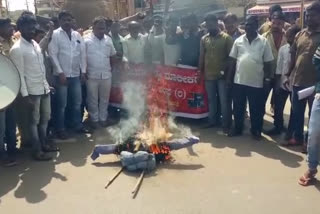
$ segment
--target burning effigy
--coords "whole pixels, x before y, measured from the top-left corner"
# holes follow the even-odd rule
[[[123,168],[114,176],[106,186],[107,188],[124,169],[130,171],[143,171],[138,183],[142,183],[141,182],[145,173],[156,169],[157,164],[163,163],[172,160],[171,152],[193,146],[195,144],[199,143],[200,139],[192,135],[191,131],[189,128],[176,124],[170,114],[172,107],[170,103],[169,95],[166,91],[166,87],[169,82],[153,76],[148,79],[148,85],[134,81],[124,83],[122,87],[123,93],[123,103],[128,112],[128,118],[120,120],[119,124],[108,129],[110,135],[115,143],[106,145],[96,145],[91,156],[94,161],[101,155],[110,155],[114,154],[119,156]],[[132,193],[135,195],[139,184]]]

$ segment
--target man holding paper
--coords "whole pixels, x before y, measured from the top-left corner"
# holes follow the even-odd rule
[[[315,181],[315,176],[317,172],[317,168],[319,164],[320,154],[320,140],[319,142],[320,136],[320,46],[319,46],[313,59],[313,64],[314,64],[316,68],[317,76],[316,93],[315,99],[313,105],[309,126],[309,132],[308,149],[307,147],[308,153],[308,168],[309,168],[305,174],[299,179],[299,184],[303,186],[307,186],[311,184]]]
[[[307,28],[298,33],[294,42],[291,48],[292,59],[291,70],[293,72],[289,72],[287,76],[289,77],[291,73],[292,80],[293,90],[292,88],[293,121],[295,121],[293,129],[294,134],[294,138],[289,141],[288,145],[300,145],[304,143],[304,124],[305,112],[307,101],[311,107],[314,97],[310,96],[302,100],[299,100],[298,92],[305,89],[315,85],[316,83],[316,73],[314,65],[312,63],[312,59],[313,55],[317,49],[320,44],[320,2],[316,1],[307,8],[306,13],[306,20]]]

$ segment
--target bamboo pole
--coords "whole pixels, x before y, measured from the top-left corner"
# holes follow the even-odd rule
[[[123,166],[108,182],[105,186],[105,189],[107,189],[113,182],[122,172],[124,170]]]
[[[134,199],[136,196],[139,190],[143,180],[145,173],[145,171],[143,171],[140,176],[132,192],[132,198]]]

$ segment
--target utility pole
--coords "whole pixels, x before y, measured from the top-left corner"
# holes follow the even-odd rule
[[[34,0],[35,16],[36,15],[38,14],[37,4],[37,0]]]
[[[29,11],[29,9],[28,0],[25,0],[25,4],[26,4],[27,11]]]

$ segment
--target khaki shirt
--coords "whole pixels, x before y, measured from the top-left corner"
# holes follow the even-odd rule
[[[259,31],[260,34],[263,34],[267,32],[271,29],[272,22],[270,21],[265,22],[260,28]],[[284,24],[284,30],[287,31],[291,26],[292,25],[286,22]]]
[[[306,87],[313,86],[317,83],[316,76],[316,72],[315,67],[312,62],[312,59],[317,49],[320,44],[320,29],[314,32],[312,32],[306,29],[298,33],[296,37],[295,41],[291,49],[291,53],[295,55],[295,66],[292,73],[293,81],[293,86],[297,86]]]
[[[213,37],[208,34],[203,37],[202,36],[201,45],[201,50],[204,51],[204,61],[205,59],[204,66],[205,80],[215,80],[219,79],[223,77],[223,75],[222,70],[225,74],[228,61],[229,55],[233,45],[233,41],[232,37],[227,34],[223,32],[220,32],[217,36]]]
[[[6,56],[8,56],[11,48],[14,44],[14,40],[12,39],[8,40],[10,41],[6,40],[0,36],[0,53]]]
[[[288,43],[287,42],[285,35],[285,31],[283,31],[283,35],[282,40],[280,44],[279,51],[276,47],[273,35],[270,29],[269,31],[263,34],[263,37],[265,37],[269,43],[271,47],[274,58],[274,61],[272,63],[272,69],[271,78],[273,78],[276,71],[277,63],[278,56],[280,48]]]

